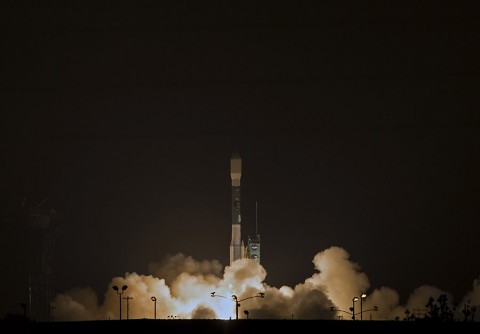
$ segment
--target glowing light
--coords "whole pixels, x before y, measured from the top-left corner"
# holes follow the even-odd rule
[[[110,292],[112,288],[117,292],[123,287],[128,287],[129,295],[135,298],[134,307],[130,308],[130,319],[152,318],[152,307],[158,306],[153,317],[166,319],[170,316],[175,315],[182,319],[227,319],[236,317],[236,304],[231,299],[232,295],[237,296],[239,301],[258,294],[258,298],[252,298],[239,306],[242,316],[247,308],[251,317],[257,318],[284,319],[285,315],[295,315],[295,319],[334,319],[338,313],[329,311],[331,306],[339,312],[340,308],[353,307],[355,303],[368,297],[364,293],[359,295],[357,291],[366,291],[370,288],[368,279],[365,273],[359,271],[360,266],[349,260],[349,254],[341,247],[332,247],[317,254],[312,260],[318,272],[293,287],[284,286],[277,288],[265,284],[266,271],[261,265],[248,259],[241,259],[224,268],[223,274],[218,261],[197,261],[181,254],[172,256],[158,265],[152,266],[154,272],[148,276],[135,273],[128,273],[123,277],[114,277],[109,285]],[[92,288],[75,288],[70,291],[57,295],[55,299],[55,318],[59,320],[91,320],[118,319],[119,299],[117,293],[105,293],[105,299],[100,299]],[[385,320],[404,317],[406,309],[423,308],[430,296],[440,294],[442,290],[429,286],[424,286],[414,291],[405,306],[399,305],[398,292],[385,286],[374,290],[368,296],[369,301],[378,306],[363,311],[361,303],[357,315],[365,312],[376,311],[375,320]]]

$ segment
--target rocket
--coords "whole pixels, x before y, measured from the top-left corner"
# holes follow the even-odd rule
[[[241,239],[241,221],[240,190],[241,168],[241,158],[238,152],[234,151],[232,154],[230,162],[231,169],[230,174],[231,174],[232,188],[232,234],[230,246],[230,265],[236,260],[243,258],[244,250],[244,245]]]

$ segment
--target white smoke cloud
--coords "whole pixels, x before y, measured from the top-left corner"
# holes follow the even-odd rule
[[[96,315],[98,312],[98,299],[96,293],[90,288],[73,288],[66,294],[60,294],[55,297],[55,318],[67,321],[74,320],[87,320],[96,319]]]
[[[351,260],[347,251],[339,247],[331,247],[315,255],[313,262],[317,272],[294,287],[283,286],[279,288],[268,286],[264,281],[267,274],[265,268],[256,262],[246,259],[238,260],[223,269],[218,261],[198,261],[181,253],[169,256],[158,264],[151,263],[148,268],[151,275],[140,275],[136,273],[126,273],[124,277],[116,277],[110,282],[104,295],[104,300],[100,303],[94,291],[89,288],[75,288],[65,293],[57,295],[55,299],[55,317],[59,320],[86,320],[119,319],[119,297],[122,303],[122,318],[127,318],[127,309],[125,297],[130,297],[128,315],[130,319],[151,318],[155,316],[154,302],[150,299],[153,295],[156,299],[156,318],[161,319],[171,318],[190,319],[224,319],[235,318],[235,303],[230,296],[237,295],[239,302],[239,318],[245,317],[244,311],[248,310],[249,318],[274,319],[333,319],[337,316],[343,316],[346,320],[351,318],[350,308],[354,304],[356,317],[365,319],[384,320],[405,319],[406,312],[425,312],[429,298],[437,299],[442,294],[446,295],[449,301],[453,300],[451,295],[435,287],[425,285],[413,291],[405,305],[399,305],[399,297],[396,291],[388,287],[380,287],[369,292],[370,285],[367,275],[361,271],[361,267]],[[465,296],[464,302],[473,305],[480,305],[480,278],[473,283],[473,290]],[[129,286],[120,296],[111,288],[115,286]],[[367,297],[354,303],[352,298],[363,293],[368,293]],[[258,293],[264,293],[264,298],[260,298]],[[211,292],[215,292],[216,298],[211,297]],[[338,311],[332,313],[332,307]]]
[[[313,260],[315,267],[319,272],[306,280],[315,286],[324,288],[328,297],[332,300],[334,304],[342,308],[349,308],[352,304],[352,300],[353,296],[358,296],[369,288],[369,281],[366,275],[359,271],[361,266],[349,260],[349,254],[343,249],[339,247],[332,247],[317,254]]]
[[[363,302],[363,309],[366,311],[363,315],[363,319],[388,320],[394,320],[397,316],[401,319],[404,313],[404,308],[399,305],[399,297],[398,292],[391,288],[387,287],[381,287],[372,291]],[[377,306],[377,311],[373,310]]]
[[[469,303],[473,305],[480,305],[480,276],[479,278],[474,280],[473,284],[473,288],[472,291],[468,292],[465,297],[463,301],[465,303]]]
[[[461,310],[465,310],[466,307],[474,307],[476,312],[474,312],[473,317],[475,321],[480,321],[480,277],[476,279],[475,279],[473,283],[473,287],[471,291],[466,294],[462,300],[459,306]],[[465,314],[463,312],[462,317],[465,317]]]
[[[193,275],[212,275],[220,277],[222,273],[223,267],[217,260],[209,261],[205,260],[201,261],[197,261],[190,256],[187,256],[182,253],[178,253],[174,255],[167,255],[163,261],[158,264],[156,263],[150,263],[148,267],[148,272],[154,276],[163,278],[168,285],[179,275],[183,273],[187,273]]]
[[[417,310],[424,310],[428,302],[429,298],[434,298],[432,299],[437,300],[439,296],[443,294],[447,295],[449,301],[453,300],[452,299],[452,295],[434,286],[424,285],[414,290],[412,294],[410,295],[406,304],[406,308],[410,311]]]

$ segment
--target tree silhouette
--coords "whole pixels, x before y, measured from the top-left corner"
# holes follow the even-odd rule
[[[415,321],[417,319],[415,315],[415,312],[410,312],[409,309],[406,309],[404,313],[405,313],[405,316],[403,320],[406,321]]]
[[[454,315],[457,307],[454,303],[451,308],[448,304],[448,298],[446,294],[441,294],[436,300],[431,296],[425,306],[427,311],[425,317],[426,319],[438,321],[455,321]]]
[[[463,313],[465,322],[470,321],[474,321],[476,307],[470,305],[470,300],[468,300],[467,303],[464,304],[464,307],[461,312]]]

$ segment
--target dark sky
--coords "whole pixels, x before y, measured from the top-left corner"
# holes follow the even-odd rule
[[[432,284],[461,298],[480,274],[478,255],[480,166],[479,61],[480,12],[473,2],[454,1],[446,2],[397,1],[379,2],[278,2],[258,5],[252,2],[206,4],[200,1],[144,2],[73,5],[63,1],[29,4],[6,0],[0,4],[0,95],[1,211],[2,312],[19,312],[21,261],[16,256],[26,243],[14,217],[26,196],[28,205],[36,205],[46,198],[44,206],[55,208],[59,228],[55,246],[54,285],[57,293],[79,286],[91,286],[102,296],[111,278],[135,271],[146,275],[149,262],[159,262],[168,254],[180,252],[198,259],[216,259],[228,265],[231,230],[230,154],[237,149],[243,158],[242,189],[243,237],[255,233],[255,202],[258,201],[258,222],[262,240],[262,263],[268,272],[266,282],[276,287],[299,284],[314,273],[312,260],[316,253],[335,245],[346,249],[369,277],[372,288],[387,286],[399,291],[402,303],[419,285]]]

